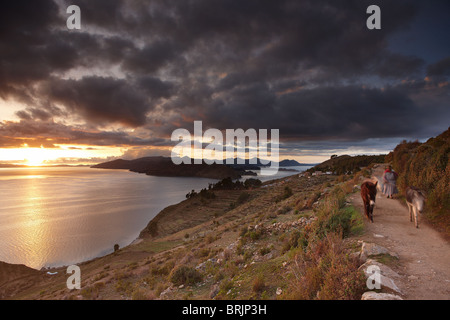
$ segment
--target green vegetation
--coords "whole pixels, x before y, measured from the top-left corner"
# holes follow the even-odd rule
[[[274,202],[279,202],[288,198],[292,196],[293,195],[293,191],[292,190],[289,186],[285,186],[285,187],[282,194],[277,196],[274,198]]]
[[[390,162],[397,173],[399,173],[398,186],[401,193],[404,194],[406,187],[411,186],[417,187],[425,192],[427,196],[426,207],[427,216],[431,222],[442,228],[448,235],[450,232],[450,164],[449,160],[450,148],[450,129],[449,129],[437,137],[429,139],[426,143],[402,141],[386,158],[386,161]]]
[[[317,220],[304,232],[293,232],[283,247],[283,251],[292,251],[296,254],[293,259],[295,267],[293,271],[295,279],[284,297],[288,299],[340,299],[359,299],[364,289],[364,275],[358,270],[359,266],[357,259],[351,258],[346,251],[342,239],[351,235],[360,233],[363,229],[363,223],[361,215],[352,207],[345,207],[345,201],[347,194],[342,187],[335,187],[330,193],[320,204],[316,212]]]
[[[247,192],[242,192],[239,196],[237,200],[237,204],[239,205],[244,203],[245,202],[250,198],[250,194]]]
[[[195,269],[194,268],[182,265],[172,270],[172,271],[169,277],[170,281],[174,284],[178,286],[181,285],[193,285],[201,281],[202,281],[203,277],[201,273]]]
[[[372,155],[350,156],[346,155],[340,156],[333,155],[330,159],[314,167],[307,170],[309,172],[321,171],[325,172],[330,171],[337,175],[347,174],[351,174],[360,171],[362,167],[366,167],[374,163],[385,163],[385,155]]]
[[[136,300],[157,299],[360,299],[361,274],[350,254],[355,248],[353,240],[343,242],[343,238],[359,233],[362,229],[361,214],[346,203],[345,198],[353,189],[354,181],[345,176],[338,185],[339,177],[328,175],[305,177],[295,176],[276,180],[264,188],[258,188],[260,181],[255,179],[248,183],[241,183],[226,179],[197,193],[192,192],[188,199],[178,204],[166,208],[151,221],[142,233],[142,238],[134,244],[86,265],[84,276],[85,290],[81,296],[85,299],[132,299]],[[55,296],[47,286],[39,298],[45,299]],[[44,288],[40,286],[33,295],[38,295]],[[360,178],[361,173],[355,174],[355,179]],[[274,201],[275,197],[281,200],[278,204]],[[232,204],[235,210],[228,210]]]
[[[361,271],[358,270],[359,262],[355,259],[350,258],[346,253],[341,237],[335,233],[329,233],[323,238],[314,242],[309,244],[306,251],[300,251],[295,258],[295,266],[293,269],[296,281],[292,282],[290,288],[282,298],[289,299],[312,300],[314,299],[323,300],[358,300],[365,289],[365,278]]]

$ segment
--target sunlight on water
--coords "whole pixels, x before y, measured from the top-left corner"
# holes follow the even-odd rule
[[[119,170],[92,169],[84,167],[78,168],[59,167],[61,168],[16,168],[0,169],[0,261],[17,264],[23,264],[37,269],[78,263],[113,252],[113,246],[117,243],[122,247],[128,245],[137,238],[140,232],[156,214],[166,207],[184,200],[187,193],[193,189],[198,191],[217,180],[197,178],[155,177]],[[290,175],[296,172],[280,172],[276,176],[259,178],[265,181]]]
[[[0,170],[0,261],[25,265],[35,268],[73,264],[112,252],[114,244],[118,244],[122,247],[132,242],[151,219],[165,207],[185,199],[186,193],[193,189],[200,190],[216,180],[196,178],[178,178],[154,177],[118,170],[107,170],[84,168],[9,168]]]

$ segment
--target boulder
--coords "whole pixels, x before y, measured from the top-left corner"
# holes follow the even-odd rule
[[[392,278],[397,279],[401,278],[397,273],[385,265],[371,259],[369,259],[358,269],[362,269],[364,272],[366,277],[368,278],[374,274],[367,271],[370,266],[378,266],[380,273],[379,277],[381,288],[386,288],[397,293],[401,294],[402,292],[397,286]]]
[[[359,270],[363,269],[367,277],[368,276],[370,275],[365,272],[367,272],[367,268],[371,265],[375,265],[379,267],[382,275],[390,278],[399,279],[401,278],[399,274],[387,266],[379,262],[372,259],[368,259],[364,264],[360,266]]]
[[[392,294],[384,293],[379,293],[372,291],[368,291],[363,294],[361,300],[403,300],[400,296]]]
[[[369,257],[374,256],[385,254],[387,254],[398,259],[399,258],[397,254],[389,251],[389,250],[384,247],[381,246],[373,243],[369,243],[363,242],[362,245],[360,253],[360,261],[365,262]]]

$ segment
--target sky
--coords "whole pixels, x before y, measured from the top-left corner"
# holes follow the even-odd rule
[[[171,132],[182,127],[193,132],[194,121],[202,121],[204,129],[278,129],[280,134],[280,157],[311,163],[324,161],[334,154],[386,154],[404,139],[424,141],[445,131],[450,126],[450,2],[446,0],[417,1],[313,0],[188,0],[184,1],[166,0],[68,0],[17,0],[3,3],[0,13],[0,163],[37,164],[77,164],[96,163],[119,158],[129,159],[157,155],[169,156],[176,142],[171,141]],[[373,3],[381,8],[381,30],[368,30],[366,8]],[[81,29],[67,29],[68,5],[79,5],[81,12]]]

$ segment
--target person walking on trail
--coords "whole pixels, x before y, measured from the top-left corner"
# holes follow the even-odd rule
[[[383,174],[383,183],[384,181],[383,189],[383,193],[388,196],[386,197],[392,199],[394,194],[398,193],[398,190],[396,185],[396,181],[398,177],[398,174],[394,171],[390,165],[389,164],[386,168],[385,172]]]

